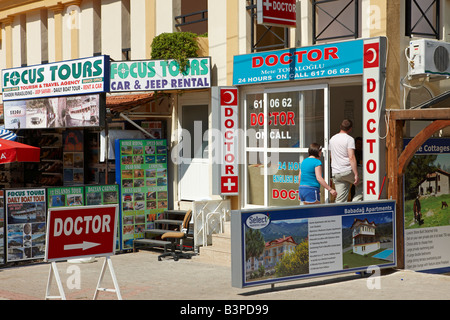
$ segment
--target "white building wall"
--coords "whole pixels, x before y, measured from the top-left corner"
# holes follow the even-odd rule
[[[24,42],[25,44],[25,39],[22,39],[21,30],[21,18],[19,14],[18,16],[14,17],[14,20],[12,24],[12,35],[13,39],[12,44],[12,49],[13,55],[12,59],[13,67],[20,67],[22,64],[22,47]]]
[[[43,32],[42,27],[40,11],[33,11],[26,14],[26,27],[27,33],[26,39],[27,55],[27,65],[34,65],[41,64],[42,60],[41,32]]]
[[[212,85],[223,86],[227,85],[227,70],[226,66],[227,52],[227,28],[227,6],[226,1],[214,0],[208,0],[208,29],[209,51],[211,58],[212,68],[217,75],[217,84],[213,83]]]
[[[146,23],[146,0],[132,0],[130,4],[131,38],[131,60],[146,59],[147,46],[151,45],[146,43],[146,33],[149,31],[145,29]],[[171,2],[169,1],[163,1],[166,2]]]
[[[102,17],[101,21],[102,37],[102,54],[109,55],[113,59],[117,61],[122,60],[122,41],[121,37],[122,33],[121,16],[122,5],[121,1],[113,0],[102,0]]]
[[[79,58],[92,57],[95,51],[94,46],[94,15],[93,0],[86,0],[82,2],[80,9],[82,13],[79,22]]]
[[[167,32],[168,33],[174,32],[174,5],[172,0],[157,0],[156,3],[156,18],[157,16],[156,25],[156,35]]]

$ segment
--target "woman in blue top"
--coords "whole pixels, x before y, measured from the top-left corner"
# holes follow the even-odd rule
[[[299,180],[300,184],[299,189],[299,196],[301,200],[304,204],[316,204],[320,203],[320,187],[321,185],[331,193],[331,195],[336,196],[336,191],[330,187],[322,177],[322,164],[319,159],[321,156],[322,148],[316,143],[312,143],[308,150],[309,157],[303,160],[301,164],[299,175]]]

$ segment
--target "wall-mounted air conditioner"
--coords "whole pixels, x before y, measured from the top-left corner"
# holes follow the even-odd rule
[[[409,64],[409,76],[417,76],[421,75],[434,76],[450,76],[450,43],[435,40],[422,39],[410,41],[409,52],[407,56]]]

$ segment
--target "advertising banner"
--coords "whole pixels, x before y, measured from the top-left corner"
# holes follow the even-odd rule
[[[305,47],[263,52],[234,56],[233,81],[233,85],[241,85],[296,80],[325,78],[341,76],[346,76],[361,75],[363,72],[363,39],[343,42]]]
[[[119,185],[93,185],[91,186],[85,186],[85,203],[87,206],[92,205],[96,205],[119,204]]]
[[[405,262],[405,268],[418,271],[446,272],[450,270],[450,229],[449,210],[450,198],[450,138],[433,138],[426,141],[419,149],[411,160],[405,171],[404,192]],[[404,147],[408,144],[411,139],[404,139]]]
[[[116,180],[120,185],[121,235],[121,250],[133,248],[133,240],[143,238],[145,229],[154,229],[154,219],[161,213],[168,209],[167,162],[167,140],[116,140]]]
[[[111,62],[111,92],[146,91],[156,91],[173,90],[192,89],[211,88],[211,66],[210,57],[204,57],[202,58],[190,58],[184,71],[180,72],[180,64],[175,60],[159,60],[131,61]]]
[[[109,75],[110,67],[109,56],[97,56],[87,58],[58,62],[39,65],[7,69],[2,70],[2,83],[3,101],[29,99],[60,96],[108,92],[109,90]]]
[[[4,121],[6,129],[34,129],[57,128],[84,127],[92,127],[99,126],[103,121],[105,105],[101,96],[97,94],[85,95],[65,97],[58,97],[34,99],[10,101],[4,101]]]
[[[7,262],[44,258],[45,253],[46,227],[46,213],[47,209],[46,202],[46,191],[43,187],[39,189],[23,189],[5,190],[6,230]]]
[[[60,187],[48,188],[47,191],[48,204],[48,208],[60,207],[77,206],[84,206],[84,187],[80,186],[81,187]]]
[[[296,0],[257,0],[257,18],[258,24],[273,25],[283,27],[296,27]]]
[[[232,245],[232,285],[239,288],[334,274],[348,272],[364,271],[375,266],[382,268],[396,266],[395,201],[379,201],[373,203],[363,202],[344,204],[335,204],[252,210],[242,210],[231,215]]]
[[[4,239],[5,231],[5,216],[4,195],[4,190],[0,190],[0,237],[2,240]],[[0,243],[0,264],[4,264],[5,262],[5,243],[6,242],[2,241]]]
[[[45,253],[45,257],[46,261],[50,261],[65,260],[75,258],[98,256],[109,256],[114,254],[118,205],[107,205],[103,206],[92,206],[51,208],[49,209],[47,229],[47,247]]]

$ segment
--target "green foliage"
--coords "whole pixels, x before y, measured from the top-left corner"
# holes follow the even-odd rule
[[[261,232],[257,230],[249,228],[246,231],[245,235],[246,245],[246,258],[249,259],[253,257],[253,258],[257,258],[263,253],[265,245],[265,242]]]
[[[296,246],[293,252],[288,253],[284,254],[281,260],[275,267],[275,272],[278,277],[281,277],[294,275],[305,274],[309,273],[309,245],[307,241],[304,241]]]
[[[151,45],[152,51],[151,58],[161,60],[176,60],[180,66],[180,73],[184,70],[188,63],[188,58],[198,57],[197,51],[199,50],[198,44],[196,40],[197,35],[189,32],[177,32],[173,33],[163,33],[155,37]]]
[[[417,186],[420,181],[425,178],[427,174],[434,172],[438,167],[434,163],[437,158],[437,155],[419,155],[413,157],[410,162],[406,170],[405,179],[405,195],[406,199],[414,199],[418,193]]]

